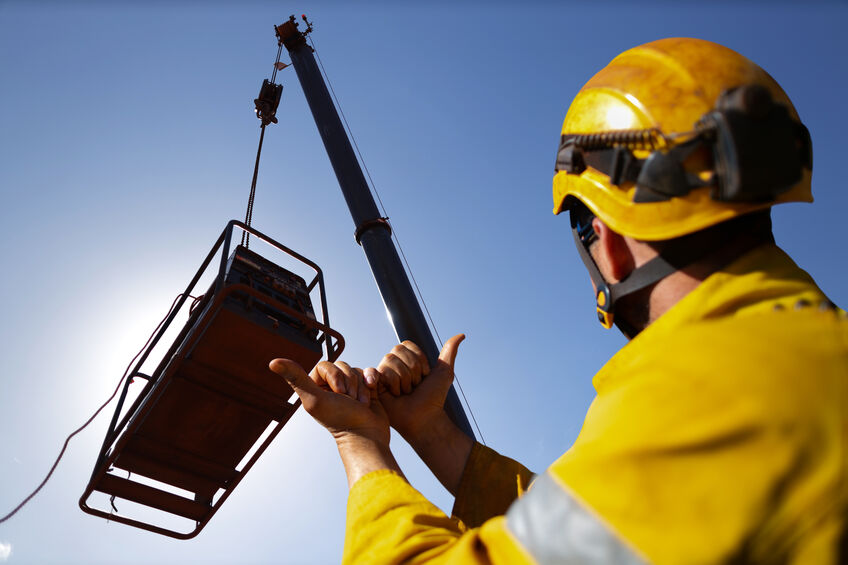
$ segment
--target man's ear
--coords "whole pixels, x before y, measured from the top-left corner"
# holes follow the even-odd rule
[[[592,220],[592,226],[598,238],[596,244],[592,246],[592,253],[600,271],[609,284],[614,284],[626,278],[635,268],[635,259],[623,236],[614,231],[597,217]]]

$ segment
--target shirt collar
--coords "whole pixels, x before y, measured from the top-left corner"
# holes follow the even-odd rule
[[[607,377],[651,350],[661,350],[676,331],[684,326],[712,319],[749,315],[807,306],[817,306],[828,300],[809,275],[797,266],[789,256],[774,244],[767,244],[753,249],[725,267],[711,275],[615,354],[595,376],[593,383],[597,391]]]

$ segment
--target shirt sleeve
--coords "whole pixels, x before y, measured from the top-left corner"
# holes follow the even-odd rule
[[[513,459],[500,455],[495,451],[475,441],[460,481],[452,513],[470,528],[479,526],[492,517],[504,514],[511,504],[526,491],[534,476],[532,472]]]
[[[528,564],[534,562],[507,530],[505,518],[501,516],[488,521],[480,528],[468,530],[458,519],[448,517],[419,493],[401,476],[389,470],[371,472],[359,480],[351,489],[348,501],[343,563],[349,565],[380,563],[475,564]]]

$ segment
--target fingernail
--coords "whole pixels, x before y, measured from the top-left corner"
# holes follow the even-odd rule
[[[377,383],[377,379],[373,368],[367,368],[363,373],[365,381],[368,386],[373,386]]]

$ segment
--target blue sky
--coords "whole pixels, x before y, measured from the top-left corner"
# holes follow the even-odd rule
[[[0,216],[3,224],[0,340],[0,515],[12,508],[42,479],[64,440],[110,393],[127,363],[189,279],[228,219],[243,217],[258,137],[252,102],[277,53],[272,25],[305,11],[316,24],[313,38],[442,337],[467,332],[456,367],[487,444],[541,471],[574,440],[593,394],[591,377],[625,340],[595,323],[589,281],[573,248],[566,218],[551,215],[550,179],[562,116],[579,87],[620,50],[667,36],[695,36],[723,43],[763,65],[786,89],[813,136],[815,203],[780,206],[774,213],[777,240],[841,307],[848,305],[844,182],[845,96],[848,85],[845,3],[581,3],[402,3],[178,2],[22,2],[0,1]],[[0,526],[0,559],[10,563],[337,562],[341,554],[347,483],[329,434],[299,412],[198,538],[180,542],[92,517],[77,508],[109,417],[105,414],[75,439],[50,484],[12,520]],[[277,124],[267,131],[253,224],[321,265],[326,275],[331,321],[347,338],[346,360],[357,365],[375,364],[395,341],[361,250],[353,241],[353,226],[292,68],[277,74],[285,87]],[[452,501],[398,437],[392,443],[411,482],[447,510]]]

